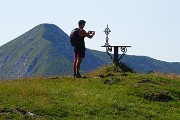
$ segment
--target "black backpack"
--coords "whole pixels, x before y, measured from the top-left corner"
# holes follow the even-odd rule
[[[72,30],[70,36],[70,42],[73,47],[78,47],[79,45],[79,41],[78,37],[79,39],[78,31],[79,33],[79,28],[76,28]]]

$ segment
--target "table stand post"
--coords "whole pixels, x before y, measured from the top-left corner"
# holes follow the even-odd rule
[[[118,46],[114,46],[114,59],[113,60],[114,64],[118,65],[119,64],[118,51]]]

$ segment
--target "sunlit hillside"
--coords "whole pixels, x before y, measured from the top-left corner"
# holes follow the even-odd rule
[[[135,120],[147,120],[153,119],[164,120],[180,120],[180,76],[174,75],[166,75],[158,73],[145,74],[127,73],[122,72],[121,70],[115,67],[109,67],[104,67],[91,73],[86,74],[86,78],[75,79],[70,76],[64,77],[58,77],[34,78],[4,81],[2,79],[0,82],[0,119],[13,119],[22,120],[26,119],[49,120],[55,120],[64,119],[68,120],[77,119],[87,119],[91,120],[95,119],[102,120],[112,119],[113,120],[117,119],[124,120]]]

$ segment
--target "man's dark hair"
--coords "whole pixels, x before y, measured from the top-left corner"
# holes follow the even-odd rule
[[[81,19],[78,23],[80,26],[81,24],[85,25],[86,21],[82,20]]]

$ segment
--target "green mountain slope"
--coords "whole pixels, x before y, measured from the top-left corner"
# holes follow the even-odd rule
[[[134,68],[135,71],[141,73],[157,72],[166,73],[180,74],[180,63],[176,62],[171,62],[173,63],[158,60],[145,56],[138,56],[130,55],[126,55],[122,61],[124,62],[131,67]]]
[[[89,78],[76,79],[69,77],[36,78],[18,80],[10,81],[0,81],[0,119],[13,119],[22,120],[26,119],[31,120],[37,119],[38,120],[56,120],[63,119],[70,120],[74,119],[78,120],[82,120],[86,119],[91,120],[118,120],[116,119],[125,120],[148,120],[152,119],[159,120],[180,120],[180,77],[173,75],[151,74],[143,74],[125,73],[117,72],[118,70],[112,66],[107,68],[103,68],[92,73]],[[105,76],[100,78],[98,76],[104,74],[109,75],[109,77]],[[94,76],[98,77],[94,78]]]
[[[60,43],[67,43],[61,34],[59,37],[59,34],[55,35],[54,35],[56,31],[51,31],[47,29],[45,24],[41,24],[19,37],[4,45],[0,48],[1,62],[1,73],[0,71],[1,76],[15,77],[32,76],[37,75],[50,74],[50,71],[57,73],[56,69],[51,67],[48,66],[50,66],[65,67],[57,64],[58,63],[63,63],[61,62],[57,62],[58,60],[59,59],[54,59],[54,54],[56,54],[54,51],[55,48],[53,47],[57,39],[63,41]],[[61,56],[61,61],[65,61],[62,65],[68,64],[69,61],[62,55],[61,55],[60,51],[57,56]],[[55,41],[51,41],[47,38],[52,35],[54,37],[53,40]],[[60,29],[55,26],[51,25],[52,27],[56,27],[60,32]],[[64,48],[68,49],[67,47]]]

